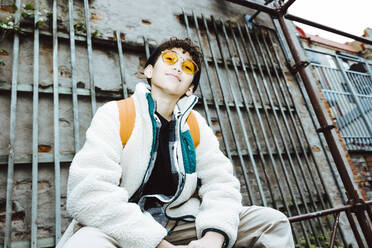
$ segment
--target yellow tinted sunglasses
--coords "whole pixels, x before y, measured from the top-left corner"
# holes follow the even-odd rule
[[[176,52],[167,50],[163,51],[162,51],[161,55],[162,59],[166,64],[171,65],[175,64],[178,60],[178,56]],[[194,61],[190,60],[184,60],[182,64],[182,69],[185,73],[190,74],[195,74],[199,69],[197,65]]]

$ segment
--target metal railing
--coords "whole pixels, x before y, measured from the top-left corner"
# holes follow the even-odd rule
[[[340,55],[322,52],[311,49],[306,49],[307,51],[320,54],[331,57],[335,62],[336,68],[320,64],[312,63],[315,75],[334,116],[336,123],[347,146],[347,150],[359,150],[372,151],[372,75],[368,69],[369,63],[362,58],[354,59]],[[341,60],[351,60],[355,63],[360,63],[365,72],[360,72],[349,70]]]

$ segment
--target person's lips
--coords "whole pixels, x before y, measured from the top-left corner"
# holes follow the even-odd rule
[[[181,79],[178,75],[170,73],[166,73],[166,75],[173,76],[174,77],[179,81],[181,81]]]

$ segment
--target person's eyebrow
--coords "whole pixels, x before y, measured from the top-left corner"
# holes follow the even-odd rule
[[[185,54],[189,51],[186,51],[182,49],[182,54]],[[169,51],[172,51],[178,54],[177,51],[178,50],[173,50],[174,48]],[[192,56],[189,54],[190,59],[193,60]]]

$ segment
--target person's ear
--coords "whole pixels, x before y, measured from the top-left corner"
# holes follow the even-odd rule
[[[185,94],[187,95],[185,96],[191,96],[193,94],[194,84],[191,84],[189,88],[188,89]]]
[[[150,63],[149,66],[148,64],[144,70],[144,75],[147,77],[145,78],[151,79],[152,77],[153,71],[153,67]]]

